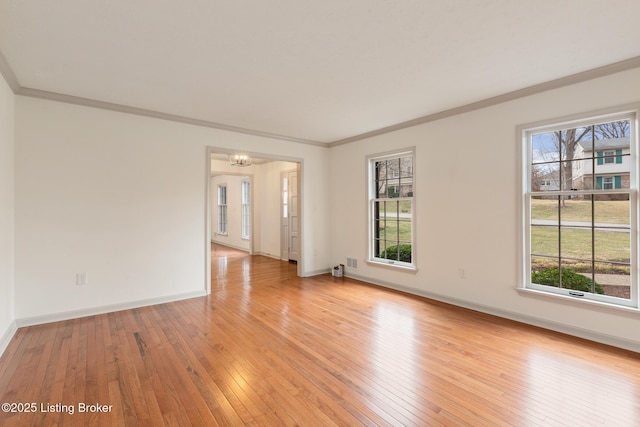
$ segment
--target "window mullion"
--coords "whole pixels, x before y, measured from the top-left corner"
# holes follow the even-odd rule
[[[412,150],[369,159],[368,175],[370,200],[374,203],[370,214],[371,226],[369,237],[369,261],[404,267],[414,268],[413,245],[414,216],[413,199],[414,192],[413,173],[414,155]],[[404,218],[402,208],[407,204],[406,200],[411,200],[411,206],[406,207],[411,210],[410,217]],[[400,250],[407,244],[411,252],[407,258],[404,257],[406,252]],[[406,235],[411,232],[411,236]]]
[[[638,210],[635,200],[637,181],[635,164],[637,157],[636,112],[617,115],[611,114],[577,122],[534,128],[522,131],[528,152],[523,158],[527,175],[523,186],[524,224],[526,256],[523,260],[526,270],[524,287],[608,303],[638,307],[638,240],[636,235]],[[625,283],[631,290],[624,293]]]

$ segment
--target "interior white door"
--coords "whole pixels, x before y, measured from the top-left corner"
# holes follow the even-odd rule
[[[288,180],[289,182],[289,254],[289,260],[298,262],[299,253],[299,237],[298,233],[299,229],[298,224],[299,224],[298,215],[298,199],[297,176],[297,171],[289,172]]]
[[[282,172],[281,175],[281,241],[280,245],[281,249],[281,260],[289,260],[289,187],[288,172]]]
[[[299,254],[299,229],[298,206],[298,196],[297,171],[288,171],[281,174],[282,203],[281,212],[281,259],[298,262]]]

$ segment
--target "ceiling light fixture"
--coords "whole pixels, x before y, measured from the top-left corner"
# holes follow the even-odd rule
[[[229,161],[231,166],[236,166],[241,167],[250,166],[252,162],[252,160],[250,156],[246,154],[242,153],[234,153],[236,154],[231,154],[229,157]]]

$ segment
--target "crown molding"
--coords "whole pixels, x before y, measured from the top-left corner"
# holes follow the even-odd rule
[[[14,94],[18,92],[20,88],[20,85],[12,69],[8,63],[1,51],[0,53],[0,75],[2,75],[9,86],[14,93]]]
[[[86,98],[35,89],[31,88],[21,87],[14,93],[23,96],[42,99],[106,110],[171,121],[204,127],[256,136],[266,138],[282,140],[317,146],[328,147],[327,143],[266,132],[250,129],[182,116],[157,111],[134,107]]]
[[[503,94],[472,103],[428,115],[347,138],[329,143],[330,147],[338,146],[381,135],[426,123],[435,121],[507,102],[521,98],[564,87],[636,68],[640,68],[640,56],[633,58],[553,80]]]
[[[0,72],[14,93],[19,95],[90,107],[171,121],[261,137],[288,141],[322,147],[333,147],[350,143],[408,128],[485,108],[521,98],[556,89],[640,67],[640,56],[538,84],[468,104],[424,116],[328,143],[266,132],[198,119],[134,107],[52,92],[31,88],[21,87],[18,80],[1,51],[0,54]]]

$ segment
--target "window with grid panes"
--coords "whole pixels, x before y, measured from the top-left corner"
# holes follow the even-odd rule
[[[415,267],[414,225],[414,155],[412,151],[369,158],[369,261],[405,267]]]
[[[613,304],[638,307],[637,259],[638,253],[637,229],[636,126],[636,112],[585,119],[568,123],[545,125],[523,131],[523,141],[526,147],[524,161],[527,177],[524,184],[524,284],[524,288]],[[553,189],[535,184],[542,176],[558,183]]]
[[[221,234],[226,235],[227,233],[228,215],[227,217],[227,188],[226,184],[222,185],[218,185],[217,191],[218,195],[217,199],[218,211],[218,233]]]
[[[242,239],[250,239],[250,181],[247,179],[243,179],[241,183],[241,234]]]

